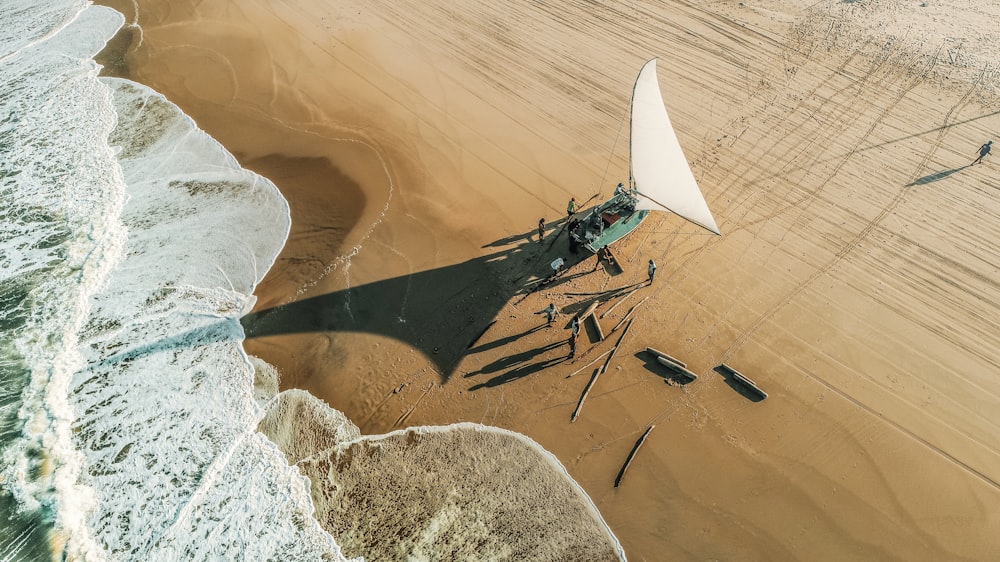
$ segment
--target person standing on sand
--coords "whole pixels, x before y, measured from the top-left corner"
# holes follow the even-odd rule
[[[540,243],[544,240],[545,223],[545,219],[540,217],[538,225],[538,233],[539,241]]]
[[[546,308],[541,311],[536,312],[535,314],[545,314],[547,319],[546,325],[550,325],[554,320],[557,314],[557,310],[553,303],[550,303]]]
[[[579,325],[579,316],[574,316],[571,322],[571,335],[574,339],[579,333],[580,328]]]
[[[990,154],[991,148],[992,140],[989,140],[979,148],[979,155],[977,159],[972,164],[981,164],[984,157]]]
[[[648,281],[650,285],[652,284],[656,270],[656,266],[653,259],[650,259],[648,263]]]
[[[612,257],[606,245],[600,248],[596,254],[597,258],[593,271],[596,271],[600,265],[602,259],[606,261],[610,265],[614,265]]]
[[[568,203],[567,208],[567,216],[570,217],[575,213],[576,209],[576,205],[575,198],[571,197]]]

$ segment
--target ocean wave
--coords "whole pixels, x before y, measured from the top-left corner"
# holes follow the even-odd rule
[[[2,8],[0,77],[6,87],[0,95],[0,175],[5,202],[0,269],[4,329],[0,340],[3,356],[2,384],[13,391],[3,400],[4,436],[2,444],[4,504],[13,531],[0,544],[5,557],[38,557],[50,546],[76,556],[91,556],[101,551],[91,539],[83,515],[94,506],[91,489],[77,479],[83,459],[72,443],[71,424],[74,415],[66,397],[72,375],[85,362],[77,350],[77,334],[86,317],[89,298],[105,280],[118,259],[123,232],[115,219],[124,201],[124,182],[106,138],[115,123],[108,88],[97,80],[98,68],[91,58],[120,24],[121,16],[107,9],[83,10],[82,2],[14,2]]]
[[[352,555],[370,558],[624,559],[621,549],[590,501],[553,456],[522,435],[468,424],[364,437],[347,417],[302,391],[278,392],[278,372],[243,351],[244,332],[238,320],[254,306],[253,290],[273,264],[291,228],[288,205],[272,182],[247,170],[175,105],[145,86],[124,79],[100,78],[92,58],[123,23],[120,13],[73,0],[14,4],[0,8],[0,75],[9,86],[0,99],[0,186],[7,204],[0,226],[0,378],[1,509],[11,523],[0,532],[0,559],[43,557],[95,560],[214,560],[218,559],[345,560],[338,541],[347,540]],[[395,495],[402,490],[412,499],[403,506]]]
[[[74,443],[87,459],[85,480],[94,491],[98,506],[88,517],[88,527],[109,557],[117,559],[231,559],[342,560],[336,542],[313,520],[307,482],[255,427],[263,413],[254,396],[254,369],[242,349],[244,335],[238,319],[253,304],[252,290],[272,264],[289,231],[288,205],[271,182],[240,167],[236,160],[173,104],[146,87],[122,79],[102,79],[112,90],[118,125],[108,141],[117,150],[129,197],[120,218],[128,233],[122,261],[112,273],[105,287],[92,298],[89,318],[81,333],[81,352],[87,363],[74,377],[69,400],[75,411]]]

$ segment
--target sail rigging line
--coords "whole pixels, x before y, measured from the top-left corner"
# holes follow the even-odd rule
[[[608,172],[613,157],[621,136],[623,126],[626,119],[626,115],[630,115],[630,108],[625,111],[620,119],[618,129],[612,149],[609,154],[605,169],[598,187],[598,193],[593,197],[601,197],[603,186],[606,185]],[[631,172],[630,174],[630,185],[631,183]]]
[[[721,236],[720,232],[715,231],[708,227],[696,221],[677,213],[664,204],[652,197],[639,191],[639,195],[651,201],[664,208],[669,210],[676,215],[699,227],[710,231],[708,234],[715,236]]]

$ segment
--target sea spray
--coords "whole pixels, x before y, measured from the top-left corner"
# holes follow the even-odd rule
[[[351,536],[356,551],[376,559],[383,553],[432,558],[451,553],[496,557],[511,554],[544,560],[555,552],[621,559],[620,548],[586,497],[555,460],[523,437],[477,426],[419,430],[366,438],[342,415],[301,391],[277,393],[277,372],[243,353],[239,317],[252,307],[254,287],[272,264],[289,230],[288,206],[270,182],[248,171],[177,108],[152,90],[126,80],[100,79],[91,58],[123,21],[115,12],[76,1],[7,3],[0,9],[1,69],[8,88],[0,94],[0,183],[5,202],[0,273],[0,358],[3,471],[0,503],[9,524],[0,529],[0,560],[58,557],[93,560],[220,559],[344,560],[336,541],[314,518],[313,490],[328,529],[362,529]],[[348,451],[385,451],[387,463],[337,463],[348,471],[316,473],[311,485],[274,444],[309,471]],[[427,502],[412,506],[394,504],[392,491],[377,486],[358,496],[368,483],[398,483],[406,473]],[[383,516],[406,522],[395,538],[365,531],[363,525]],[[332,518],[330,486],[343,486],[345,506]],[[486,476],[468,468],[497,462],[511,467]],[[562,546],[567,528],[580,530],[568,550]],[[526,532],[546,520],[548,532]],[[351,502],[363,497],[373,500],[370,506]],[[426,479],[427,468],[445,478]]]
[[[287,206],[272,183],[244,169],[174,105],[147,88],[125,80],[104,79],[112,87],[119,123],[108,142],[118,150],[129,198],[120,218],[128,231],[124,260],[92,300],[90,316],[80,335],[86,364],[74,377],[69,400],[76,411],[74,442],[86,457],[87,479],[99,500],[87,523],[96,538],[115,559],[342,559],[335,541],[313,521],[307,483],[256,428],[262,412],[253,395],[254,369],[242,349],[243,331],[237,319],[253,304],[252,290],[273,262],[290,228]]]
[[[119,258],[123,230],[116,220],[124,200],[124,183],[112,151],[105,141],[115,123],[109,89],[97,79],[98,68],[91,59],[121,24],[121,16],[108,9],[83,10],[83,2],[10,2],[0,9],[0,80],[6,87],[0,95],[0,170],[4,200],[0,265],[2,335],[0,341],[3,364],[2,381],[7,392],[3,398],[2,485],[5,494],[2,504],[9,525],[0,537],[0,552],[6,558],[45,558],[49,547],[73,558],[97,558],[101,552],[87,529],[84,516],[93,506],[92,489],[78,480],[83,460],[72,444],[70,426],[74,414],[66,398],[70,377],[84,362],[77,350],[77,334],[85,318],[90,296],[100,287]]]

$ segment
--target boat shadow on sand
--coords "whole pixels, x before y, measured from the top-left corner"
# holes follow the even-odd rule
[[[500,240],[483,247],[504,247],[498,251],[457,264],[382,280],[254,312],[241,319],[248,339],[295,334],[314,334],[324,337],[337,332],[358,332],[390,337],[405,342],[421,352],[433,363],[444,383],[450,378],[459,362],[466,354],[505,345],[531,333],[534,329],[473,348],[505,307],[523,302],[524,298],[540,289],[550,290],[592,270],[587,267],[572,269],[581,262],[597,259],[583,248],[576,254],[570,253],[565,229],[567,218],[548,223],[547,237],[540,243],[531,231],[506,238],[511,244],[504,246]],[[494,386],[544,368],[521,365],[504,375],[482,386]],[[562,274],[554,275],[549,263],[561,256],[567,266]],[[536,310],[518,310],[518,314],[531,314]]]

